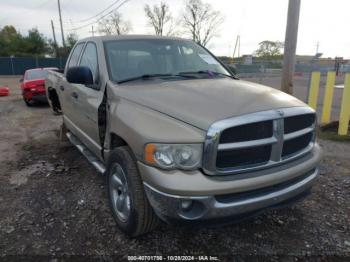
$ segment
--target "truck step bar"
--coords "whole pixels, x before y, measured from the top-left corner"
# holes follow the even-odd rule
[[[97,158],[94,155],[83,143],[81,143],[79,139],[71,133],[67,131],[66,135],[70,142],[81,152],[92,165],[96,168],[99,173],[104,174],[106,170],[106,169],[103,163]]]

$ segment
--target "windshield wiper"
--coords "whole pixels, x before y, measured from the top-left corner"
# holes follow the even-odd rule
[[[198,70],[200,71],[196,71],[190,72],[192,71],[186,72],[180,72],[179,75],[196,74],[205,74],[211,76],[219,75],[228,77],[233,79],[237,79],[234,76],[218,72],[207,70]]]
[[[117,82],[118,84],[132,81],[146,79],[160,77],[171,76],[171,74],[144,74],[144,75],[133,77],[121,80]]]
[[[196,78],[192,76],[188,76],[179,74],[144,74],[144,75],[133,77],[121,80],[117,82],[119,84],[123,83],[128,82],[139,80],[143,80],[152,78],[163,77],[181,77],[192,78]]]

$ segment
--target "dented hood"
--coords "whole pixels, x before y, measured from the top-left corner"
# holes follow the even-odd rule
[[[250,82],[225,78],[221,79],[204,79],[173,81],[149,80],[126,83],[111,88],[116,95],[165,114],[199,128],[205,130],[207,130],[211,124],[219,120],[231,117],[255,112],[281,108],[292,107],[305,106],[305,104],[294,97],[272,88]]]

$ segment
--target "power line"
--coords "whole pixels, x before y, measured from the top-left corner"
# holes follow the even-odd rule
[[[69,31],[73,31],[81,29],[99,22],[101,20],[112,13],[117,10],[127,2],[131,0],[124,0],[123,2],[119,4],[116,8],[112,9],[111,11],[100,17],[95,21],[84,25],[69,29],[67,30]]]
[[[77,30],[73,28],[75,28],[79,27],[79,25],[75,25],[75,24],[80,23],[82,23],[98,17],[98,16],[102,14],[109,9],[115,5],[119,2],[121,1],[119,0],[117,0],[115,1],[107,7],[95,15],[88,18],[76,21],[74,21],[71,19],[69,19],[69,22],[63,22],[64,25],[72,28],[74,29],[68,29],[68,31],[75,31]],[[69,10],[67,9],[65,9],[62,5],[61,9],[68,13],[69,13]]]
[[[77,21],[74,21],[74,23],[83,23],[93,19],[104,13],[106,11],[115,5],[119,2],[121,1],[119,0],[117,0],[115,1],[103,10],[98,13],[95,15],[88,18]]]

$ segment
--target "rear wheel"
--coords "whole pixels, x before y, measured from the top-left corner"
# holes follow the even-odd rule
[[[107,168],[107,185],[111,209],[114,218],[119,228],[129,236],[134,237],[144,234],[155,228],[158,224],[159,220],[149,203],[143,188],[143,185],[134,159],[130,149],[126,146],[122,146],[112,151]]]
[[[31,107],[33,105],[33,101],[27,99],[23,97],[23,99],[25,103],[28,107]]]

